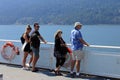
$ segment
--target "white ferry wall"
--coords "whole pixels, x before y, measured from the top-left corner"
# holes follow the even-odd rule
[[[54,56],[50,54],[54,52],[53,51],[51,47],[51,45],[49,45],[45,44],[47,45],[41,44],[40,54],[40,58],[38,62],[37,63],[37,67],[45,68],[52,69],[51,64],[53,66],[50,61],[52,59],[51,56]],[[21,41],[14,40],[16,41],[15,43],[13,39],[12,43],[16,46],[19,47],[20,55],[16,55],[15,58],[10,61],[11,60],[7,60],[2,57],[2,55],[0,55],[0,62],[3,63],[14,64],[18,65],[22,65],[22,61],[23,55],[24,54],[22,50],[21,51],[22,45],[20,42]],[[4,40],[6,41],[2,40],[4,41],[0,41],[0,45],[1,49],[0,47],[0,52],[3,51],[1,50],[3,45],[8,41]],[[28,55],[27,59],[27,63],[29,61],[30,57],[30,55]],[[8,54],[10,53],[5,53]],[[10,39],[9,41],[11,41]]]
[[[107,51],[109,52],[102,50],[98,51],[90,50],[89,48],[85,47],[84,52],[85,53],[84,60],[83,58],[80,68],[81,66],[81,71],[79,72],[83,73],[95,75],[109,77],[116,78],[120,78],[120,52],[118,51]],[[47,44],[41,44],[40,51],[40,58],[38,62],[37,63],[37,67],[42,68],[51,69],[51,70],[55,68],[55,61],[56,61],[53,55],[53,47],[54,47],[53,43],[49,43]],[[14,64],[18,65],[22,65],[22,60],[23,52],[21,50],[21,46],[22,46],[19,40],[9,40],[7,41],[12,41],[13,42],[15,46],[19,47],[20,53],[20,55],[16,55],[14,59],[12,61],[8,61],[4,59],[3,58],[0,54],[0,63]],[[6,41],[7,40],[0,40],[0,47],[2,47],[2,46]],[[69,71],[70,68],[62,68],[63,71]],[[115,47],[119,50],[120,50],[120,47]],[[28,61],[30,56],[28,56],[27,61]],[[92,47],[94,47],[93,45]]]

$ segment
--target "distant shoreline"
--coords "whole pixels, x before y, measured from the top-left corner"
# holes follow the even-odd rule
[[[74,23],[72,24],[42,24],[38,23],[41,25],[52,25],[50,26],[55,25],[74,25]],[[120,24],[82,24],[85,25],[120,25]],[[0,24],[1,25],[28,25],[26,24]],[[29,24],[32,25],[34,24]]]

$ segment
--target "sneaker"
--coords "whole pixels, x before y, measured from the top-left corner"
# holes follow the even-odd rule
[[[75,75],[75,78],[80,78],[80,76],[79,75]]]
[[[28,63],[26,63],[26,65],[29,69],[30,68],[30,64]]]
[[[26,67],[21,68],[24,70],[30,70]]]
[[[79,75],[75,75],[75,78],[81,78],[81,76]]]

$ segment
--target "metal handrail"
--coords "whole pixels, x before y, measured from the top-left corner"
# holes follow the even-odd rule
[[[109,46],[97,45],[91,45],[88,47],[95,48],[107,48],[116,49],[120,49],[120,46]],[[19,40],[12,40],[0,39],[0,41],[5,41],[8,42],[6,41],[17,42],[22,42]],[[54,43],[52,42],[47,42],[46,44],[50,45],[54,45]],[[67,44],[69,46],[72,44]],[[43,42],[40,43],[45,44]]]

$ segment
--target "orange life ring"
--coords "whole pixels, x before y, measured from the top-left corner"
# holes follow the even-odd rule
[[[19,55],[19,48],[14,46],[15,45],[11,42],[6,42],[2,47],[1,54],[4,59],[11,61],[13,58],[14,60],[14,58],[16,54]],[[7,47],[10,47],[11,49],[11,53],[8,55],[6,52]]]

